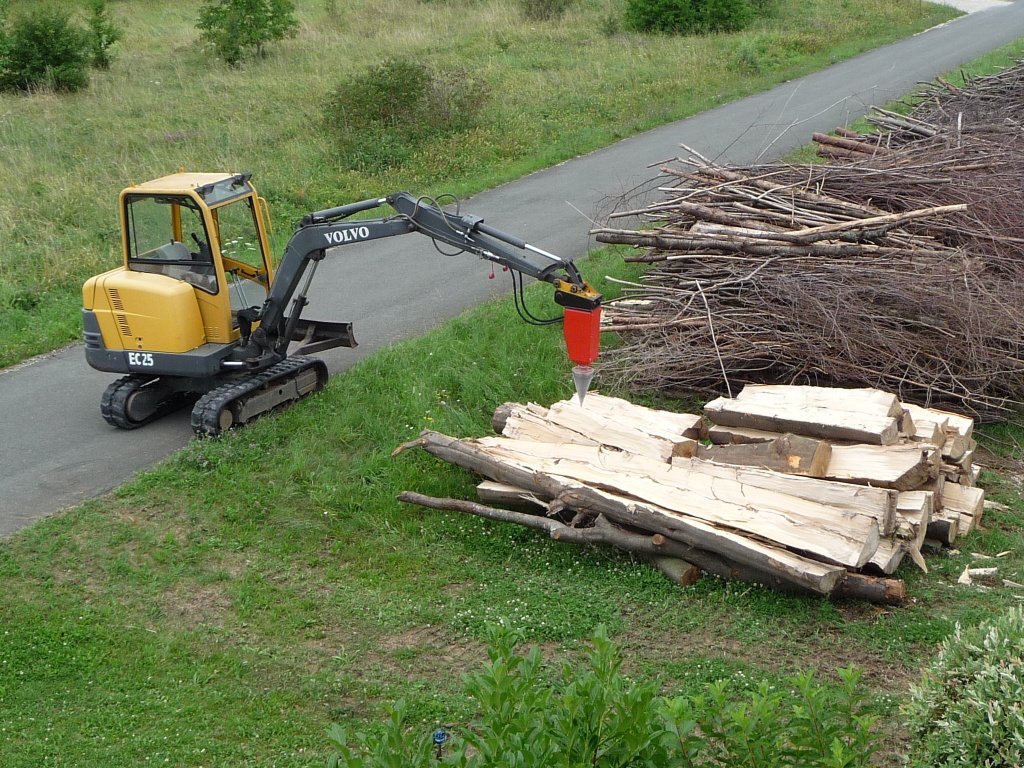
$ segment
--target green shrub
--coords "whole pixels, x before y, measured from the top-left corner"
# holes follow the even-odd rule
[[[696,34],[737,31],[746,26],[753,18],[754,12],[748,0],[627,0],[625,16],[626,25],[633,30],[643,32],[657,32],[673,34]]]
[[[552,21],[561,18],[569,8],[572,0],[519,0],[519,7],[524,17],[531,21]]]
[[[913,688],[907,710],[913,741],[913,764],[938,768],[942,766],[974,767],[1019,766],[1024,764],[1024,608],[1018,607],[1001,617],[968,629],[957,627],[953,635],[942,644],[937,655],[924,672],[920,685]]]
[[[458,69],[436,73],[423,64],[405,59],[389,59],[350,77],[339,85],[328,98],[323,113],[323,122],[333,139],[335,148],[345,161],[354,168],[369,172],[399,166],[427,141],[440,136],[450,136],[473,127],[487,96],[487,88],[483,82]]]
[[[818,685],[810,673],[791,678],[779,691],[766,683],[744,697],[733,694],[727,680],[710,686],[702,695],[667,699],[657,694],[656,683],[635,683],[622,674],[620,654],[603,629],[598,629],[582,663],[563,662],[554,673],[544,665],[538,649],[517,653],[517,636],[509,631],[492,630],[489,649],[490,663],[465,678],[465,692],[479,708],[478,718],[458,733],[439,762],[443,765],[476,768],[511,766],[518,768],[578,768],[582,766],[701,766],[823,768],[866,768],[875,749],[870,729],[874,721],[857,690],[859,676],[851,670],[841,670],[842,684],[837,693]],[[370,734],[359,732],[350,740],[346,730],[335,725],[329,733],[336,749],[329,764],[332,768],[424,768],[439,763],[426,728],[416,735],[406,721],[404,701],[397,703],[384,729]]]
[[[87,32],[73,22],[66,11],[44,6],[17,18],[5,26],[0,43],[0,89],[10,91],[29,91],[39,88],[51,88],[57,91],[74,92],[88,85],[88,68],[91,50]]]
[[[212,47],[216,55],[232,66],[237,65],[249,52],[261,57],[265,55],[265,44],[296,35],[298,27],[293,0],[207,0],[200,11],[196,26],[200,30],[202,40]]]
[[[112,62],[110,48],[123,37],[122,29],[112,21],[107,11],[106,0],[90,0],[89,6],[90,12],[87,22],[89,31],[89,39],[91,54],[90,60],[92,67],[103,70],[109,69]]]

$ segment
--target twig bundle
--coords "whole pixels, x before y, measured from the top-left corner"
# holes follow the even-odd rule
[[[1024,278],[1024,132],[1018,130],[1017,115],[1024,117],[1024,65],[995,76],[973,80],[961,89],[941,81],[927,87],[921,108],[907,117],[877,109],[872,119],[888,131],[875,137],[840,129],[838,136],[815,135],[820,153],[835,161],[824,165],[771,165],[726,169],[696,154],[664,168],[663,200],[639,209],[612,214],[609,225],[594,231],[600,242],[630,244],[647,249],[632,259],[652,264],[640,285],[631,286],[607,311],[608,328],[619,332],[624,344],[609,355],[605,370],[637,390],[726,392],[754,382],[817,383],[879,387],[897,393],[902,400],[967,409],[982,418],[1005,418],[1024,401],[1024,316],[1019,299]],[[614,218],[637,216],[647,229],[615,229]],[[1011,102],[995,122],[993,105]]]

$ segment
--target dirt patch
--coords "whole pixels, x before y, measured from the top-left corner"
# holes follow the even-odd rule
[[[224,582],[201,584],[191,581],[181,581],[157,597],[157,603],[163,615],[161,626],[171,625],[191,631],[203,626],[223,628],[225,616],[232,612],[232,599],[227,593]]]

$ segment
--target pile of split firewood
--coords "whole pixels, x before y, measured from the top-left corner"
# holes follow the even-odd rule
[[[720,398],[707,404],[703,417],[654,410],[596,394],[546,407],[508,403],[497,410],[493,423],[500,436],[460,439],[428,431],[410,445],[483,476],[478,501],[430,498],[410,491],[399,496],[404,501],[529,526],[564,542],[612,545],[644,557],[678,582],[691,583],[701,572],[767,584],[786,590],[896,603],[906,596],[904,581],[891,577],[905,557],[926,571],[922,546],[948,546],[977,526],[983,512],[984,492],[975,485],[980,470],[974,463],[973,420],[960,415],[901,403],[895,395],[872,389],[839,389],[804,386],[750,385],[735,398]]]
[[[907,116],[876,109],[871,118],[880,130],[876,135],[838,129],[835,136],[814,135],[827,164],[722,167],[692,151],[660,170],[661,200],[620,210],[594,233],[600,242],[634,245],[642,250],[630,259],[651,264],[641,281],[606,309],[607,328],[618,332],[623,343],[607,355],[604,375],[637,392],[699,391],[720,394],[748,383],[802,383],[876,387],[896,393],[902,400],[967,411],[982,419],[1009,419],[1024,403],[1024,311],[1018,296],[1024,279],[1024,127],[1024,64],[958,87],[941,80],[922,90],[918,107]]]

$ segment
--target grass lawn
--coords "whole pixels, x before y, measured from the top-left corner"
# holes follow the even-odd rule
[[[461,693],[460,674],[485,659],[485,627],[496,621],[518,627],[553,658],[571,657],[602,623],[624,649],[630,675],[661,679],[666,692],[692,691],[712,680],[729,677],[737,691],[811,667],[829,681],[838,667],[854,664],[865,669],[865,685],[887,706],[886,738],[899,745],[898,702],[935,646],[959,622],[972,623],[1018,602],[1019,590],[957,587],[955,579],[974,555],[1011,551],[999,564],[1007,578],[1022,580],[1024,509],[1017,487],[1024,475],[985,473],[984,484],[1010,510],[987,514],[984,529],[961,543],[959,553],[931,556],[928,575],[904,568],[912,602],[898,609],[784,596],[758,586],[707,579],[683,591],[646,566],[612,552],[575,550],[530,531],[398,504],[393,498],[402,490],[470,498],[474,479],[417,451],[391,457],[392,449],[427,427],[458,435],[487,434],[492,407],[508,400],[550,402],[572,391],[558,330],[524,327],[504,299],[477,308],[425,337],[387,349],[333,380],[323,395],[221,440],[196,442],[117,492],[37,524],[0,544],[0,760],[5,766],[142,764],[299,766],[323,764],[326,725],[381,722],[391,701],[404,696],[422,729],[469,720],[474,709]],[[588,278],[636,278],[635,270],[608,251],[585,264]],[[529,294],[538,312],[550,296],[545,285]],[[994,446],[1020,437],[1005,427]]]
[[[459,675],[485,659],[485,628],[495,621],[515,626],[553,658],[573,658],[600,623],[624,649],[630,675],[661,681],[666,693],[693,691],[724,677],[739,691],[810,667],[832,682],[835,668],[853,663],[865,669],[864,683],[888,711],[882,734],[894,755],[901,746],[899,703],[936,645],[958,622],[973,623],[1019,603],[1021,590],[963,588],[955,579],[976,554],[1011,553],[999,559],[1001,574],[1024,582],[1021,432],[1005,425],[988,430],[986,444],[1005,454],[982,479],[990,497],[1007,505],[951,553],[929,557],[930,574],[903,569],[912,601],[898,609],[784,596],[758,586],[707,579],[683,591],[646,566],[616,553],[573,549],[526,530],[400,505],[393,498],[404,489],[440,496],[471,497],[473,478],[416,451],[392,458],[391,450],[427,427],[458,435],[487,434],[492,409],[506,400],[547,402],[569,396],[571,385],[559,331],[520,324],[509,299],[480,306],[422,338],[386,349],[334,379],[322,395],[220,440],[198,441],[113,494],[49,518],[0,544],[0,766],[322,766],[328,723],[380,723],[392,701],[403,696],[422,729],[470,720],[475,706],[462,695]],[[639,273],[609,249],[582,265],[587,278],[613,293],[604,276],[634,280]],[[184,24],[195,4],[153,4],[139,12],[142,20],[157,9]],[[270,187],[298,194],[275,149]],[[536,313],[552,312],[546,285],[529,292]],[[123,166],[105,172],[109,198],[120,184],[115,172],[141,173]],[[232,80],[253,74],[214,69],[202,76]],[[167,162],[154,154],[143,176]],[[51,110],[65,109],[56,99],[41,96]]]

